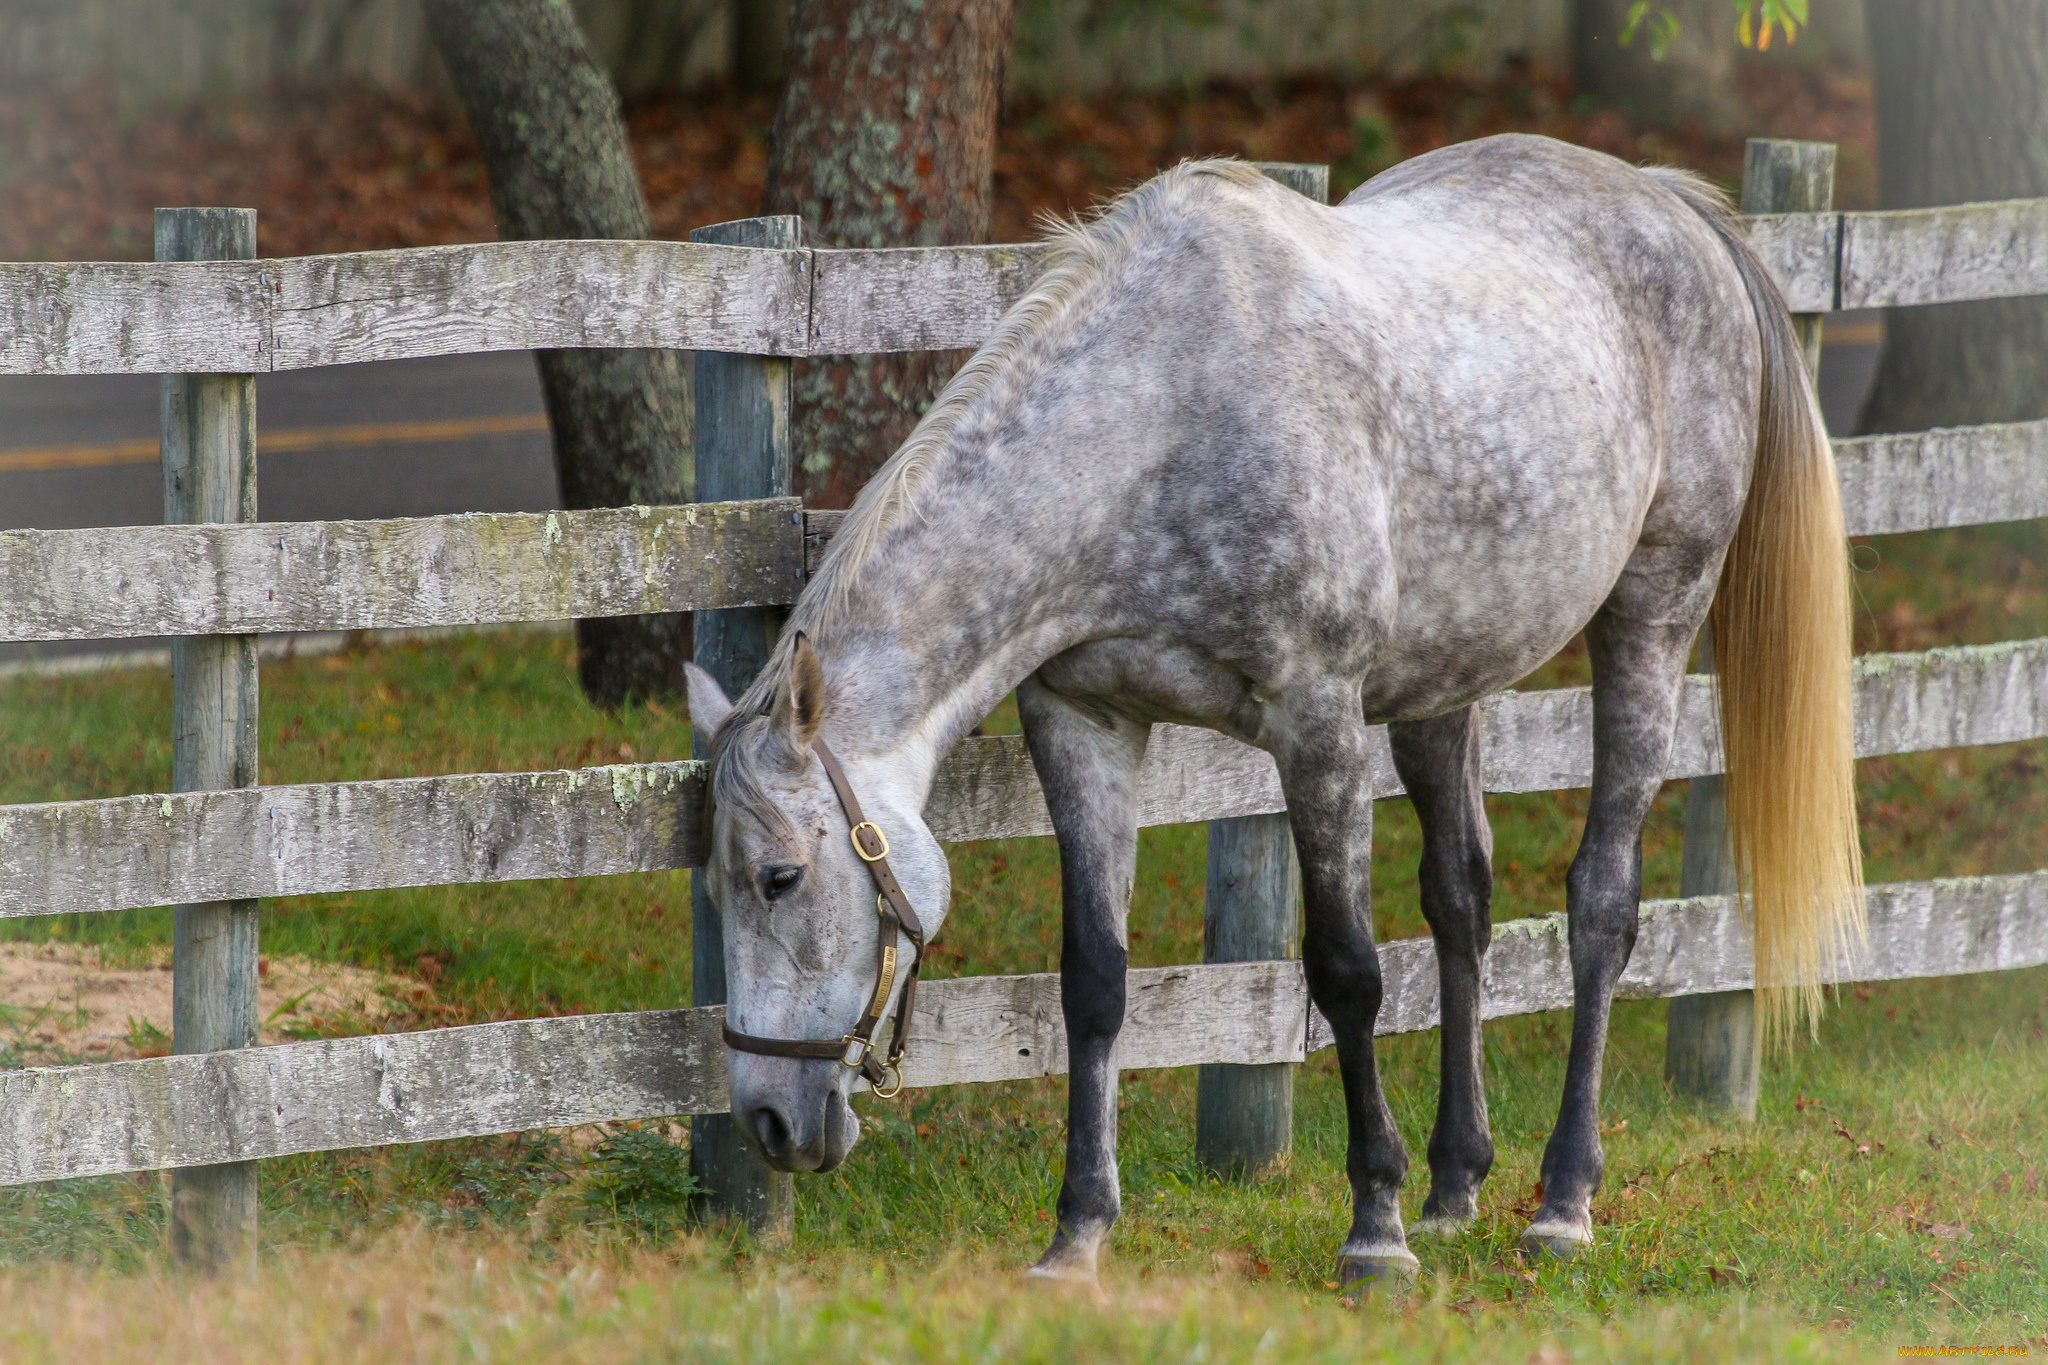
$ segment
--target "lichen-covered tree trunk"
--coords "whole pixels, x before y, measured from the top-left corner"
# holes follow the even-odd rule
[[[789,21],[784,90],[774,126],[765,200],[767,213],[803,215],[820,245],[864,248],[975,243],[984,239],[989,225],[996,120],[1013,14],[1013,0],[796,0]],[[845,507],[877,467],[894,451],[963,359],[958,353],[911,353],[798,361],[794,378],[794,441],[799,457],[798,488],[815,507]]]
[[[617,94],[580,35],[567,0],[426,0],[427,21],[483,152],[500,233],[507,239],[640,239],[650,235],[647,206],[629,151]],[[693,484],[688,386],[677,353],[659,350],[579,349],[536,352],[564,504],[570,509],[689,502]],[[681,664],[690,654],[690,616],[674,614],[578,621],[578,667],[584,691],[597,704],[615,707],[633,698],[681,694]]]
[[[2048,195],[2048,11],[2035,0],[1980,0],[1968,5],[1929,4],[1922,0],[1867,0],[1866,11],[1875,70],[1882,203],[1889,209]],[[1875,385],[1859,424],[1865,432],[1916,430],[1937,426],[2028,420],[2048,415],[2048,298],[2027,298],[1891,309]]]
[[[1581,94],[1622,111],[1632,122],[1665,129],[1693,125],[1721,135],[1739,132],[1746,110],[1735,77],[1738,44],[1735,35],[1736,8],[1731,0],[1670,0],[1663,6],[1678,20],[1677,32],[1662,60],[1653,59],[1648,32],[1639,33],[1627,46],[1619,42],[1634,0],[1572,0],[1569,38],[1573,80]]]

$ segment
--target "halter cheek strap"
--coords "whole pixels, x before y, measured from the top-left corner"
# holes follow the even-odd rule
[[[867,1077],[876,1094],[888,1099],[901,1091],[900,1069],[926,941],[924,927],[888,864],[889,843],[880,828],[866,818],[839,762],[821,739],[813,739],[812,748],[822,764],[849,823],[851,846],[867,867],[877,890],[877,910],[881,921],[876,964],[877,983],[871,1002],[855,1026],[840,1038],[785,1040],[742,1034],[727,1024],[722,1032],[728,1048],[756,1055],[837,1060]],[[877,1059],[873,1036],[885,1012],[898,971],[898,934],[911,940],[912,956],[886,1059]]]

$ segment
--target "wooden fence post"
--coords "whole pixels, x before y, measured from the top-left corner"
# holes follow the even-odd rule
[[[1283,812],[1209,821],[1205,905],[1204,961],[1213,963],[1291,958],[1299,954],[1298,916],[1300,876],[1287,815]],[[1196,1159],[1201,1166],[1222,1176],[1253,1179],[1271,1169],[1291,1148],[1294,1063],[1256,1065],[1206,1064],[1199,1069],[1196,1123]],[[1328,201],[1329,167],[1293,163],[1254,163],[1265,175],[1323,204]]]
[[[700,352],[695,356],[695,501],[702,502],[789,496],[792,485],[790,430],[791,362],[787,357]],[[708,1218],[743,1220],[755,1234],[776,1241],[788,1238],[793,1226],[793,1180],[789,1174],[772,1172],[745,1143],[731,1114],[699,1115],[692,1120],[692,1172],[704,1190],[699,1207]],[[736,699],[766,663],[787,610],[779,608],[738,608],[694,613],[693,658]],[[707,896],[702,871],[693,874],[693,1005],[723,1004],[727,999],[721,917]],[[792,215],[733,221],[692,230],[690,241],[791,250],[805,246],[804,220]],[[704,759],[709,735],[693,724],[693,755]]]
[[[1667,1007],[1666,1078],[1674,1091],[1746,1121],[1754,1121],[1758,1097],[1760,1048],[1753,991],[1737,990],[1672,998]],[[1822,211],[1831,208],[1836,152],[1832,144],[1751,138],[1746,147],[1741,209],[1746,214]],[[1721,775],[1692,778],[1688,789],[1680,896],[1732,894],[1736,887],[1725,822],[1725,788]],[[1810,372],[1818,372],[1822,314],[1805,314],[1793,317]],[[1700,639],[1701,668],[1713,669],[1711,633],[1703,628]]]
[[[161,379],[161,454],[166,524],[247,522],[257,519],[256,388],[253,374],[167,374]],[[251,634],[182,637],[173,642],[173,792],[253,787],[259,783],[257,637]],[[177,906],[174,913],[173,1046],[178,1055],[251,1047],[258,1041],[258,900],[234,900]],[[256,1244],[258,1165],[249,1161],[175,1169],[172,1178],[171,1246],[179,1264],[201,1270],[253,1269]],[[155,212],[155,256],[158,261],[248,260],[256,257],[256,212],[247,209],[175,208]]]

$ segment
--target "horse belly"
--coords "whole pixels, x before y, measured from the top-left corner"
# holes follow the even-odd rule
[[[1622,457],[1619,469],[1609,464],[1578,486],[1603,489],[1601,494],[1552,506],[1545,515],[1504,519],[1482,516],[1460,518],[1441,508],[1429,534],[1395,547],[1399,595],[1393,621],[1361,684],[1365,710],[1375,721],[1416,719],[1456,709],[1514,684],[1563,649],[1603,604],[1634,550],[1652,490],[1654,461]]]

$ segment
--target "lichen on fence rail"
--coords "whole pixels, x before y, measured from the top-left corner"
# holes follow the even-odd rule
[[[363,361],[543,347],[657,347],[790,356],[956,348],[977,346],[1034,277],[1044,250],[1040,244],[859,250],[776,250],[687,242],[491,242],[487,243],[224,263],[0,263],[0,373],[62,374],[196,372],[260,373]],[[1772,215],[1744,220],[1795,313],[2048,292],[2048,199],[1923,210]]]
[[[113,910],[187,901],[355,891],[410,886],[618,874],[693,866],[700,861],[702,766],[689,761],[548,772],[482,774],[311,784],[0,807],[0,917]],[[1868,756],[2048,737],[2048,639],[1863,658],[1856,677],[1859,752]],[[1140,773],[1139,818],[1147,826],[1275,812],[1285,805],[1271,756],[1209,730],[1160,725]],[[1522,792],[1589,786],[1592,764],[1590,691],[1574,688],[1501,694],[1485,703],[1484,774],[1489,791]],[[946,841],[1046,835],[1051,823],[1021,736],[969,738],[943,761],[925,812],[933,832]],[[1680,779],[1719,770],[1710,680],[1694,676],[1681,696],[1680,731],[1667,776]],[[1382,730],[1373,737],[1373,796],[1402,794]]]
[[[724,1111],[727,1064],[719,1033],[722,1007],[500,1022],[414,1033],[290,1043],[230,1052],[0,1073],[0,1185],[608,1121]],[[1331,1042],[1327,1025],[1310,1006],[1298,960],[1134,969],[1118,1056],[1124,1069],[1296,1061]],[[2048,871],[2028,874],[1874,886],[1868,890],[1871,952],[1842,965],[1842,980],[1874,980],[2009,969],[2048,963]],[[921,990],[904,1080],[917,1087],[1063,1074],[1066,1064],[1057,975],[932,980]],[[1752,983],[1747,925],[1728,897],[1648,903],[1620,995],[1641,998],[1744,987]],[[1488,959],[1483,1010],[1487,1018],[1568,1008],[1573,993],[1561,916],[1503,922]],[[1424,1030],[1437,1022],[1437,976],[1432,942],[1421,938],[1382,946],[1386,991],[1378,1033]]]
[[[101,639],[142,636],[408,628],[537,621],[787,603],[801,590],[804,530],[798,498],[665,507],[454,515],[382,520],[122,527],[109,529],[0,532],[0,638],[24,640]]]

